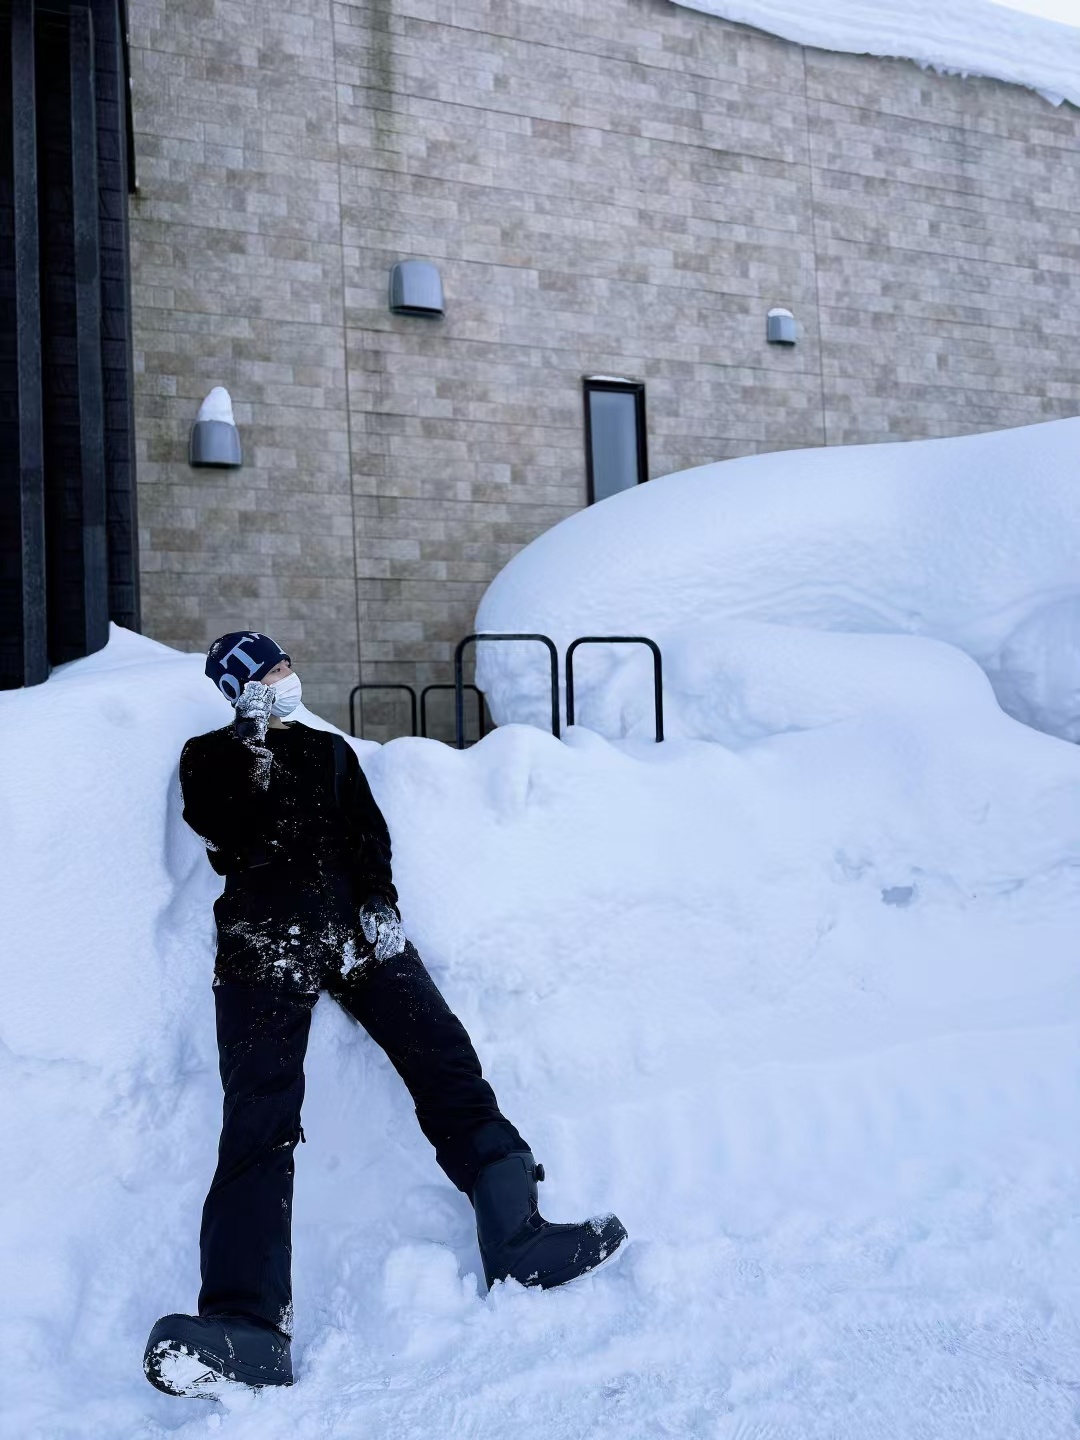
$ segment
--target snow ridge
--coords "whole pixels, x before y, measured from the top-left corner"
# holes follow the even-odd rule
[[[794,42],[833,51],[911,59],[922,68],[948,74],[984,76],[1031,88],[1056,107],[1066,100],[1080,106],[1080,29],[981,0],[812,0],[672,0],[676,4],[760,29]]]

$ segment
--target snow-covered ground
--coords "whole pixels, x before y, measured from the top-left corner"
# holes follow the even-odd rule
[[[634,661],[581,656],[581,719],[562,741],[544,732],[530,651],[488,652],[493,702],[509,722],[463,753],[429,740],[356,745],[392,831],[405,926],[472,1035],[501,1101],[547,1168],[541,1207],[554,1220],[616,1209],[632,1236],[620,1265],[548,1294],[503,1284],[484,1296],[469,1204],[439,1172],[397,1075],[371,1041],[325,997],[315,1011],[295,1207],[296,1387],[215,1405],[160,1396],[142,1379],[141,1346],[158,1314],[195,1304],[199,1208],[214,1165],[220,1105],[210,990],[216,877],[180,816],[176,766],[182,741],[231,715],[191,656],[114,627],[104,652],[59,668],[44,685],[0,695],[6,956],[0,981],[0,1120],[1,1434],[57,1440],[220,1434],[243,1440],[337,1437],[587,1440],[1066,1440],[1080,1421],[1080,974],[1080,748],[1069,741],[1080,495],[1075,479],[1080,420],[964,439],[750,457],[649,483],[569,519],[512,561],[484,600],[483,625],[551,629],[560,641],[595,626],[655,630],[670,652],[669,741],[649,741],[648,674]]]
[[[1017,7],[988,0],[826,0],[672,0],[676,4],[757,28],[801,44],[834,51],[913,59],[921,68],[952,74],[990,77],[1029,87],[1056,106],[1066,100],[1080,106],[1080,9],[1075,0],[1059,0],[1055,7],[1044,2],[1045,13],[1031,13],[1036,6]]]

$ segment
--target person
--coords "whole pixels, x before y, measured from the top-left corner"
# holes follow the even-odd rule
[[[301,701],[302,685],[288,654],[267,634],[249,631],[225,634],[210,646],[204,671],[235,707],[233,723],[187,740],[178,762],[184,819],[205,842],[210,865],[226,882],[214,905],[217,939],[213,984],[223,1105],[217,1167],[202,1210],[200,1243],[201,1284],[196,1315],[166,1314],[152,1328],[144,1353],[144,1372],[155,1387],[173,1395],[203,1395],[229,1383],[253,1386],[292,1384],[291,1220],[295,1146],[305,1139],[300,1122],[311,1011],[322,990],[328,993],[380,1044],[410,1091],[419,1124],[446,1176],[472,1203],[487,1286],[508,1278],[550,1289],[593,1270],[616,1252],[628,1233],[614,1214],[576,1223],[551,1224],[538,1213],[537,1184],[545,1176],[523,1136],[501,1112],[466,1031],[437,988],[404,929],[392,874],[390,833],[352,746],[339,735],[286,719]]]

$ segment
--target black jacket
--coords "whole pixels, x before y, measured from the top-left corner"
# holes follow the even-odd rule
[[[283,729],[267,728],[265,746],[271,757],[267,765],[256,744],[243,741],[232,724],[187,740],[178,763],[185,820],[206,843],[209,862],[216,872],[227,877],[226,893],[256,879],[261,884],[318,867],[350,874],[357,902],[380,895],[396,907],[399,899],[392,878],[390,833],[353,749],[349,745],[342,807],[337,806],[334,790],[335,761],[331,734],[293,721]]]

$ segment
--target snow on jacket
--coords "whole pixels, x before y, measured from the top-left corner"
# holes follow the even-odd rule
[[[334,794],[334,753],[331,734],[294,721],[283,728],[267,728],[265,746],[272,756],[267,774],[257,746],[242,739],[232,724],[187,740],[178,763],[185,821],[206,843],[210,866],[227,879],[227,889],[244,886],[246,875],[266,881],[272,874],[320,866],[352,872],[358,902],[380,895],[397,907],[398,895],[392,879],[390,834],[353,749],[349,745],[341,808]]]

